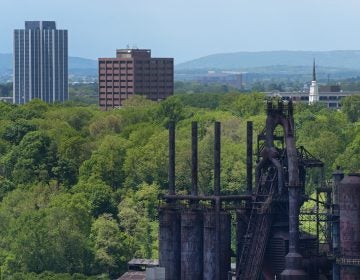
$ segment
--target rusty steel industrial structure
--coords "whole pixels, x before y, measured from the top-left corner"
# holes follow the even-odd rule
[[[197,122],[192,123],[192,145],[191,189],[188,195],[176,195],[175,180],[175,123],[169,122],[169,193],[161,198],[159,210],[159,265],[165,268],[165,280],[177,280],[276,279],[360,279],[360,176],[356,174],[345,175],[339,170],[334,172],[332,184],[321,183],[316,189],[316,199],[305,195],[305,181],[308,168],[318,168],[322,171],[323,163],[314,157],[303,147],[295,147],[295,133],[292,102],[267,100],[267,117],[265,129],[258,135],[254,185],[253,180],[253,122],[247,122],[247,176],[245,192],[234,195],[222,195],[220,185],[221,123],[215,122],[214,130],[214,183],[213,194],[207,195],[198,193],[198,147]],[[316,224],[316,234],[299,230],[299,224],[310,223]],[[301,209],[304,200],[315,200],[316,209]],[[236,232],[236,251],[232,252],[231,246],[232,232]],[[236,270],[231,270],[231,257],[236,260]],[[279,134],[278,126],[283,127],[283,133]]]

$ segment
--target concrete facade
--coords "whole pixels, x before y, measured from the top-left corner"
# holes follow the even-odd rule
[[[17,104],[23,104],[28,102],[35,98],[38,98],[48,103],[61,102],[68,100],[68,34],[67,30],[57,30],[55,21],[25,21],[25,29],[18,29],[14,30],[14,55],[13,102]]]
[[[174,62],[173,58],[152,58],[150,49],[121,49],[117,51],[116,58],[98,58],[99,84],[99,107],[104,110],[115,108],[122,106],[123,101],[136,94],[145,96],[149,99],[155,101],[162,100],[173,94],[174,88]]]

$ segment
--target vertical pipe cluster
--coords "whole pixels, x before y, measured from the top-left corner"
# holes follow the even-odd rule
[[[195,208],[182,211],[181,216],[181,280],[192,280],[203,279],[203,211],[196,208],[197,204],[194,202]],[[192,174],[191,195],[198,195],[198,131],[197,122],[192,122],[192,131],[191,135],[192,143],[192,163],[191,170]]]
[[[203,253],[204,259],[204,269],[203,280],[226,280],[228,276],[228,272],[230,269],[231,258],[230,254],[231,250],[231,216],[225,212],[221,212],[221,202],[219,198],[221,192],[220,189],[220,180],[221,168],[220,164],[221,154],[221,127],[220,122],[215,122],[214,131],[214,195],[217,196],[215,201],[214,210],[209,212],[204,213],[204,249]]]
[[[159,241],[159,265],[165,268],[166,280],[226,280],[230,269],[231,257],[231,215],[225,212],[221,212],[220,187],[220,161],[221,155],[220,144],[220,123],[216,121],[214,133],[214,194],[216,198],[214,201],[213,208],[208,212],[204,213],[197,202],[191,202],[189,207],[180,211],[176,203],[176,197],[168,200],[165,206],[162,206],[159,212],[159,222],[160,226]],[[196,122],[192,122],[192,149],[191,154],[192,160],[191,175],[191,195],[198,196],[198,127]],[[175,196],[175,123],[169,122],[169,194]]]
[[[180,212],[171,203],[159,209],[159,265],[165,268],[165,279],[174,280],[180,280],[181,267],[180,258],[181,233],[180,222]],[[175,123],[170,121],[169,126],[169,175],[168,179],[169,183],[168,190],[171,195],[175,195]]]

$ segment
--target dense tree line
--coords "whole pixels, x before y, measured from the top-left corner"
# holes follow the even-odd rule
[[[152,102],[141,97],[130,99],[122,109],[105,112],[94,106],[78,106],[71,103],[50,105],[37,100],[21,106],[0,103],[0,265],[1,279],[83,279],[95,275],[104,279],[117,277],[126,269],[126,262],[133,257],[157,258],[157,214],[158,196],[165,191],[168,183],[167,175],[168,127],[169,120],[176,120],[176,185],[179,192],[187,192],[191,184],[190,145],[191,121],[199,121],[199,188],[201,193],[212,193],[213,177],[213,123],[217,120],[222,122],[222,167],[221,180],[223,193],[241,193],[245,186],[246,120],[254,121],[255,136],[263,129],[265,118],[263,94],[191,94],[171,97],[160,103]],[[296,132],[299,145],[304,145],[315,156],[325,161],[326,167],[325,173],[328,178],[336,165],[341,165],[346,172],[360,170],[360,113],[358,95],[344,100],[343,111],[335,111],[319,106],[300,105],[296,107]],[[310,182],[308,192],[313,188]]]
[[[79,102],[87,104],[98,104],[98,83],[94,82],[95,83],[75,83],[69,84],[69,100],[75,102]]]
[[[209,82],[209,83],[193,81],[175,81],[174,86],[174,90],[175,94],[188,93],[220,93],[218,94],[227,93],[239,93],[240,91],[239,89],[235,87],[225,83],[215,82]]]
[[[81,103],[86,104],[98,104],[98,84],[96,83],[72,83],[74,84],[69,84],[69,100],[73,102]],[[0,97],[11,97],[13,94],[13,83],[0,83]]]

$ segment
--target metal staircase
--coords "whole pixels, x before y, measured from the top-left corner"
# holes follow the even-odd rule
[[[259,181],[256,198],[252,205],[251,213],[246,233],[243,239],[243,243],[242,252],[239,265],[237,269],[238,280],[256,280],[259,278],[262,268],[263,261],[271,226],[272,222],[271,214],[271,207],[273,195],[277,187],[277,173],[274,168],[270,168],[267,173],[262,175]]]

